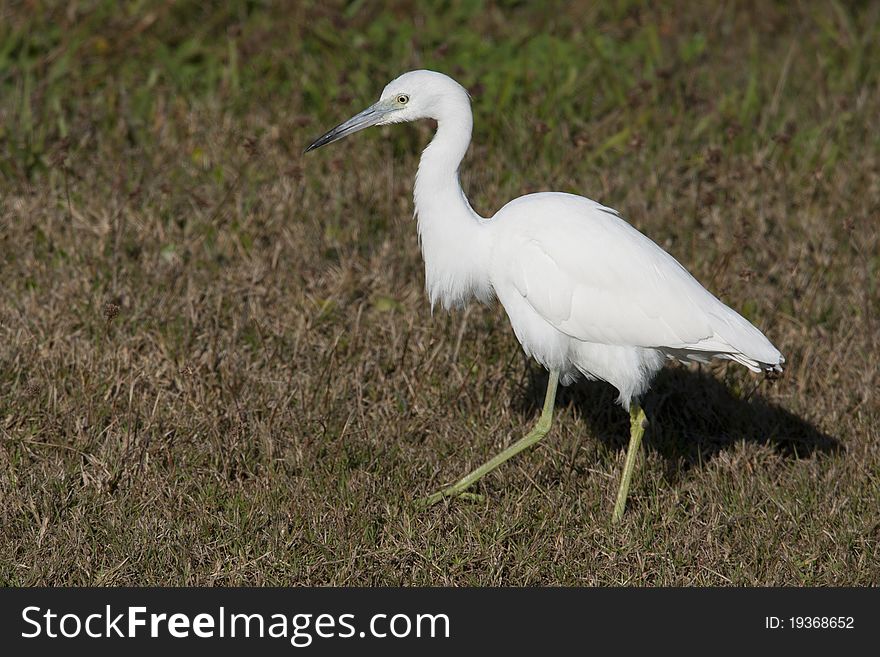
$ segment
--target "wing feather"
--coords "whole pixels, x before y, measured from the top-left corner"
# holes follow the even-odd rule
[[[583,197],[557,193],[544,193],[525,196],[505,206],[495,217],[499,237],[493,259],[493,285],[510,284],[540,316],[563,333],[584,342],[719,353],[742,353],[754,360],[776,364],[782,357],[766,338],[747,321],[712,295],[668,253],[620,218],[617,213]]]

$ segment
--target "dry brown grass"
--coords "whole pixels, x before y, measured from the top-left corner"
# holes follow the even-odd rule
[[[377,16],[345,18],[322,5],[249,13],[219,2],[208,19],[192,5],[148,21],[96,4],[93,18],[7,6],[4,37],[30,42],[0,59],[0,181],[0,582],[7,584],[429,584],[518,585],[541,584],[877,584],[880,573],[880,496],[878,291],[880,199],[878,7],[705,8],[700,4],[651,15],[637,8],[534,16],[535,9],[486,10],[473,17],[421,16],[427,34],[478,30],[484,41],[452,38],[443,52],[432,43],[369,48],[355,64],[322,29],[331,24],[343,35],[364,34],[414,7],[404,2]],[[463,179],[484,215],[518,194],[548,188],[576,191],[610,204],[682,261],[699,279],[762,327],[787,357],[786,377],[770,385],[733,366],[665,370],[647,401],[652,423],[623,526],[609,524],[628,420],[605,385],[579,385],[560,394],[556,424],[547,440],[483,480],[484,503],[449,502],[419,513],[411,501],[458,476],[518,437],[537,414],[546,374],[524,360],[501,309],[477,307],[450,315],[429,312],[411,207],[411,179],[429,126],[365,135],[302,158],[307,140],[371,99],[388,74],[423,64],[454,71],[488,41],[496,46],[531,31],[560,41],[534,47],[585,49],[577,88],[549,103],[558,78],[536,61],[509,64],[512,84],[533,84],[506,105],[493,93],[491,59],[462,74],[475,89],[476,134]],[[177,55],[191,32],[202,46],[196,59]],[[597,34],[618,49],[596,65]],[[662,48],[650,62],[650,40],[654,23]],[[50,76],[64,52],[70,55],[63,77]],[[145,97],[136,91],[160,71]],[[325,69],[328,99],[317,96]]]

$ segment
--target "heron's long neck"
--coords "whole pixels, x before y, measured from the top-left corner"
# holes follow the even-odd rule
[[[436,135],[422,154],[414,187],[414,197],[419,233],[426,272],[426,287],[432,306],[439,301],[447,308],[464,303],[474,296],[484,300],[492,295],[487,272],[488,258],[488,231],[483,219],[473,211],[460,185],[458,169],[470,142],[472,127],[470,107],[458,108],[447,117],[439,119]]]

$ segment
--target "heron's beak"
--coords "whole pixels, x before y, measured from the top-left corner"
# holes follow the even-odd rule
[[[335,127],[314,141],[304,152],[308,152],[341,139],[353,133],[378,124],[390,112],[395,108],[388,103],[380,101],[359,113],[348,120]]]

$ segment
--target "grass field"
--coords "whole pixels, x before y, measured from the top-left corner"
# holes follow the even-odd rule
[[[0,579],[4,585],[320,585],[863,585],[880,583],[880,293],[880,2],[688,2],[528,3],[449,0],[432,12],[421,2],[7,2],[0,3]],[[410,197],[419,151],[432,135],[430,125],[375,129],[303,157],[310,140],[375,100],[387,80],[420,66],[448,72],[472,90],[476,132],[461,178],[476,210],[486,216],[520,193],[549,189],[578,192],[612,206],[679,259],[698,279],[764,330],[788,358],[784,379],[766,382],[735,365],[666,368],[646,400],[651,425],[623,524],[609,523],[629,425],[608,385],[580,384],[560,392],[556,425],[545,441],[481,481],[482,502],[449,501],[420,512],[412,501],[455,479],[520,436],[538,415],[547,374],[524,358],[500,307],[430,313]]]

